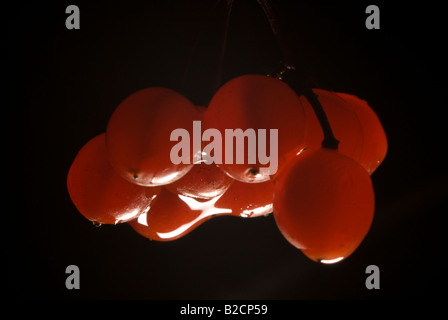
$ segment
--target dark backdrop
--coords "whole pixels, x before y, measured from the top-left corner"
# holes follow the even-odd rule
[[[80,298],[105,299],[355,299],[435,298],[445,271],[440,260],[445,254],[442,220],[446,213],[446,156],[445,110],[447,100],[444,73],[446,50],[442,45],[445,34],[442,9],[428,1],[415,6],[408,3],[376,2],[381,11],[381,30],[365,29],[365,1],[352,2],[278,1],[300,64],[321,88],[351,93],[368,101],[383,123],[389,142],[389,151],[384,162],[372,176],[376,194],[376,214],[371,230],[357,251],[343,262],[333,265],[319,265],[309,260],[285,240],[277,229],[272,216],[256,219],[219,218],[207,222],[183,238],[170,243],[159,243],[142,238],[127,225],[95,227],[79,214],[71,202],[66,189],[66,174],[77,152],[89,139],[104,131],[109,117],[120,101],[136,90],[151,86],[166,86],[179,91],[196,103],[205,105],[212,94],[219,69],[219,14],[207,14],[214,1],[127,1],[120,2],[93,1],[23,2],[3,8],[3,17],[8,19],[7,36],[8,102],[2,107],[15,113],[4,118],[5,140],[14,142],[4,158],[13,162],[5,170],[12,175],[11,183],[4,210],[10,222],[5,223],[8,273],[7,278],[12,298],[67,299]],[[220,82],[248,73],[269,73],[277,67],[280,59],[278,47],[260,8],[255,1],[236,0],[231,17]],[[70,4],[78,5],[81,12],[81,30],[67,30],[65,8]],[[81,290],[67,290],[65,268],[71,264],[79,266],[81,273]],[[381,290],[367,290],[365,269],[370,263],[380,267]]]

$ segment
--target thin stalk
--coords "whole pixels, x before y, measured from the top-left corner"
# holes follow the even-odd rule
[[[221,0],[216,0],[211,7],[202,18],[200,23],[195,22],[197,27],[194,31],[195,37],[191,41],[191,46],[187,58],[183,72],[182,82],[181,86],[182,90],[187,82],[188,75],[191,68],[193,57],[197,49],[200,39],[204,34],[205,30],[206,31],[212,17],[213,13],[216,9]]]
[[[296,54],[290,42],[290,37],[287,36],[285,29],[280,20],[280,15],[270,3],[269,0],[257,0],[263,9],[272,31],[278,43],[281,54],[283,59],[282,64],[282,70],[277,73],[278,77],[286,82],[291,82],[291,86],[298,94],[302,94],[307,98],[311,105],[323,131],[324,137],[322,144],[322,148],[338,149],[339,142],[334,135],[325,112],[317,97],[309,84],[309,79],[305,77],[306,73],[303,68],[297,69],[301,66],[297,64]]]
[[[231,11],[234,0],[215,0],[215,1],[203,16],[195,31],[195,37],[192,41],[191,48],[186,61],[181,84],[182,91],[184,90],[191,75],[192,67],[193,57],[198,54],[197,49],[201,40],[206,40],[205,37],[211,28],[216,28],[216,32],[208,44],[208,48],[212,48],[213,52],[216,52],[210,70],[213,70],[213,79],[206,84],[206,91],[207,93],[209,88],[211,90],[210,94],[214,94],[221,84],[222,78],[223,63],[225,54],[230,16]]]
[[[217,59],[216,73],[215,82],[214,86],[216,91],[220,87],[222,79],[222,73],[223,67],[226,48],[228,31],[229,26],[230,16],[234,0],[224,0],[225,2],[224,9],[222,13],[222,17],[223,21],[220,25],[221,26],[220,35],[220,46]]]

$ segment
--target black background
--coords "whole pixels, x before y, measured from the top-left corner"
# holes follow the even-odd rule
[[[213,92],[219,65],[223,65],[220,83],[238,75],[250,73],[265,74],[277,69],[280,59],[277,43],[257,2],[236,0],[231,16],[224,60],[219,63],[219,16],[207,13],[215,1],[197,1],[174,1],[118,2],[94,1],[22,2],[3,9],[3,17],[8,19],[7,34],[8,103],[2,107],[14,112],[14,116],[4,118],[5,141],[14,141],[5,158],[13,163],[4,170],[12,175],[9,196],[4,197],[4,213],[10,221],[5,222],[9,291],[12,298],[43,299],[370,299],[436,298],[445,274],[442,260],[445,254],[442,218],[447,212],[441,201],[446,200],[447,190],[445,114],[446,102],[444,30],[442,9],[427,1],[415,6],[406,2],[376,2],[380,9],[381,30],[366,30],[365,23],[367,2],[277,1],[301,65],[320,87],[354,94],[368,101],[383,123],[389,142],[388,156],[372,177],[376,194],[376,215],[370,232],[355,253],[344,261],[334,265],[319,265],[309,260],[285,240],[277,229],[272,216],[257,219],[219,218],[207,222],[183,238],[173,242],[159,243],[142,238],[127,225],[95,227],[77,212],[66,191],[66,174],[77,152],[89,139],[104,131],[109,117],[119,102],[132,92],[145,87],[164,86],[178,90],[197,104],[205,105]],[[81,14],[81,30],[67,30],[65,8],[70,4],[78,4]],[[371,264],[377,265],[381,270],[380,290],[367,290],[365,268]],[[79,265],[81,290],[67,290],[65,269],[70,264]],[[210,15],[210,24],[203,20]]]

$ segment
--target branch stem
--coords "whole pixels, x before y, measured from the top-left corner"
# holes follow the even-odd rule
[[[309,83],[309,79],[306,75],[306,73],[297,62],[296,58],[297,54],[295,53],[283,26],[280,21],[280,16],[278,12],[271,4],[269,0],[257,0],[263,9],[272,31],[278,43],[282,58],[282,70],[277,73],[277,77],[289,84],[299,95],[302,94],[307,98],[310,103],[323,131],[324,137],[321,147],[338,150],[339,142],[334,135],[327,116],[315,93],[313,91]],[[294,74],[290,74],[292,70]]]

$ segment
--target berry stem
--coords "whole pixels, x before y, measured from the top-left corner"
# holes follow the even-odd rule
[[[201,40],[210,40],[207,44],[208,52],[202,52],[202,56],[214,56],[213,60],[206,60],[210,64],[207,70],[214,72],[214,78],[210,81],[209,77],[202,86],[201,94],[206,96],[211,95],[221,86],[223,65],[226,46],[230,15],[234,0],[215,0],[207,10],[205,10],[203,17],[197,21],[193,23],[193,28],[194,38],[192,38],[190,51],[187,57],[181,82],[181,91],[185,90],[189,82],[188,79],[192,76],[191,72],[196,72],[196,78],[203,77],[202,70],[196,70],[193,64],[194,57],[197,60],[202,58],[197,51]],[[206,105],[210,97],[206,97],[198,99],[203,101],[197,101],[199,105]],[[210,30],[213,30],[213,37],[211,37]]]
[[[294,50],[286,34],[285,29],[280,22],[280,16],[278,12],[271,4],[268,0],[257,0],[263,9],[272,31],[278,43],[282,58],[282,69],[278,72],[276,72],[276,77],[288,83],[299,95],[302,94],[306,97],[312,106],[315,114],[318,119],[324,135],[324,138],[322,142],[322,148],[338,149],[339,142],[334,135],[325,112],[317,97],[311,87],[309,77],[304,76],[308,73],[297,63],[297,54]],[[289,72],[293,70],[293,74]]]
[[[278,12],[275,9],[269,2],[268,0],[256,0],[261,6],[270,25],[272,31],[277,41],[283,59],[282,64],[287,69],[295,69],[296,67],[295,59],[293,51],[291,50],[292,46],[289,41],[289,37],[287,37],[282,26],[281,26]]]
[[[183,90],[186,85],[190,70],[194,54],[197,50],[198,45],[201,37],[203,36],[205,31],[206,31],[211,19],[212,15],[216,8],[220,0],[216,0],[206,12],[202,18],[199,24],[196,20],[194,23],[194,32],[195,37],[190,40],[191,46],[188,54],[183,72],[181,86]]]
[[[325,148],[337,150],[338,149],[339,141],[335,137],[332,130],[326,114],[315,93],[311,89],[305,91],[304,95],[308,100],[312,106],[315,114],[318,119],[324,135],[324,138],[321,144],[322,148]]]
[[[228,29],[229,26],[230,16],[234,0],[224,0],[225,4],[224,5],[224,9],[222,13],[222,17],[220,17],[222,20],[220,24],[221,29],[219,30],[220,34],[220,41],[219,45],[220,45],[217,59],[216,74],[214,86],[216,91],[220,87],[222,79],[222,71],[224,62],[224,58],[226,49]]]

